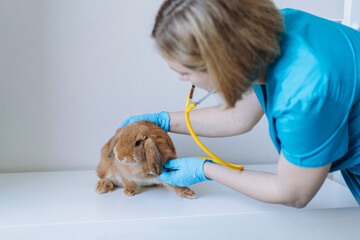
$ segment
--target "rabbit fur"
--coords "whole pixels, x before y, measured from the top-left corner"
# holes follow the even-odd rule
[[[117,187],[124,187],[123,193],[128,196],[133,196],[139,192],[139,186],[153,186],[157,185],[164,186],[173,191],[180,197],[192,199],[196,198],[196,194],[188,187],[175,187],[160,180],[157,176],[161,174],[163,170],[163,164],[170,159],[177,159],[176,151],[172,141],[168,134],[162,128],[151,122],[147,121],[135,122],[117,130],[116,135],[111,138],[101,149],[101,160],[97,167],[97,173],[100,179],[97,184],[96,191],[101,194],[109,192],[113,190]]]

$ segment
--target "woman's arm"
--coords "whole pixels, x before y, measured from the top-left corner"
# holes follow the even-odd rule
[[[221,165],[215,164],[208,162],[204,163],[204,171],[206,176],[252,198],[269,203],[276,203],[299,208],[306,206],[319,190],[326,178],[330,168],[331,164],[322,167],[314,168],[305,168],[294,165],[287,161],[281,153],[278,164],[278,170],[277,174],[248,170],[238,171],[230,169]]]
[[[194,110],[190,112],[190,119],[192,127],[198,136],[209,137],[222,137],[239,135],[250,131],[260,120],[264,113],[252,87],[248,93],[244,94],[243,99],[237,102],[234,108],[227,109],[222,105]],[[185,134],[189,134],[185,121],[184,112],[177,112],[169,113],[170,117],[170,132]]]

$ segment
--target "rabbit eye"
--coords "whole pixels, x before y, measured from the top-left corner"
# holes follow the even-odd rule
[[[141,141],[142,140],[137,140],[135,143],[135,147],[138,147],[140,145]]]

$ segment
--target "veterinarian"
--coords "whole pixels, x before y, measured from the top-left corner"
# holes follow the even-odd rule
[[[360,33],[343,25],[292,9],[278,10],[270,0],[166,0],[158,12],[152,34],[159,53],[173,70],[177,72],[180,80],[190,82],[197,87],[210,91],[215,88],[227,104],[191,111],[190,117],[193,128],[198,135],[206,137],[225,137],[247,133],[256,125],[265,113],[269,123],[270,136],[279,153],[277,174],[247,170],[241,171],[233,170],[208,160],[193,158],[181,158],[168,161],[164,166],[164,173],[158,177],[167,183],[178,186],[188,186],[206,180],[214,180],[250,197],[264,202],[282,204],[298,208],[304,207],[316,194],[324,182],[329,172],[340,170],[349,188],[360,205]],[[189,134],[185,123],[184,112],[163,112],[130,117],[121,126],[140,120],[148,120],[173,133]],[[169,173],[168,169],[179,169]],[[243,162],[240,156],[238,162]]]

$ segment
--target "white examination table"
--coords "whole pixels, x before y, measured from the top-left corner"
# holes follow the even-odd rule
[[[56,172],[0,174],[0,239],[44,239],[48,240],[63,239],[97,239],[101,240],[110,239],[217,239],[311,239],[360,239],[360,209],[350,192],[346,187],[334,181],[327,179],[317,195],[304,209],[293,209],[288,207],[262,203],[251,199],[213,181],[200,183],[191,187],[199,197],[195,200],[177,198],[176,194],[164,188],[142,188],[140,194],[133,197],[125,197],[121,188],[110,193],[99,195],[94,190],[98,180],[95,171],[67,171]],[[245,168],[268,171],[276,171],[276,165],[246,165]]]

